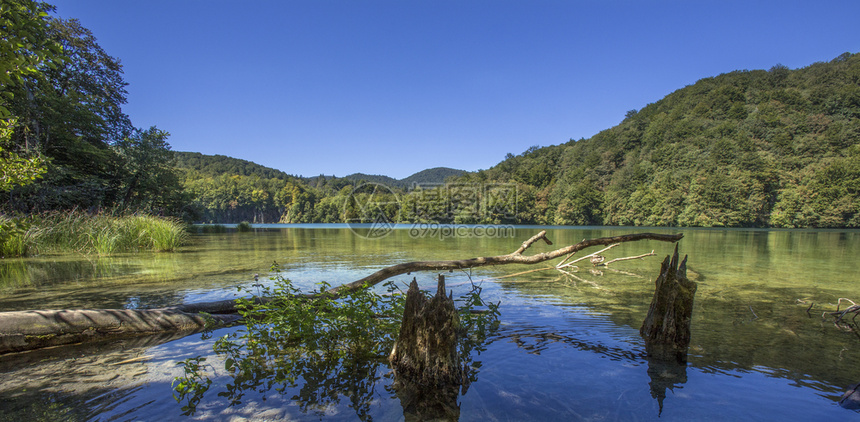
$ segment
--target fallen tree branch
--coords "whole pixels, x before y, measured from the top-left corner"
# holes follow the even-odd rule
[[[648,253],[636,256],[616,258],[607,262],[603,263],[597,265],[600,266],[607,266],[612,263],[621,261],[637,259],[642,259],[645,257],[652,256],[656,255],[654,250],[653,250],[649,253]]]
[[[526,249],[539,239],[546,240],[546,231],[542,231],[525,242],[515,252],[505,255],[482,257],[460,260],[438,261],[420,261],[404,263],[387,267],[359,280],[333,288],[329,292],[336,296],[351,291],[371,286],[392,277],[412,272],[425,271],[437,271],[456,270],[489,266],[513,264],[522,264],[531,265],[554,259],[596,246],[603,246],[627,242],[645,240],[654,240],[670,242],[678,242],[684,234],[671,235],[650,233],[641,233],[584,240],[576,244],[567,246],[556,250],[527,256],[522,254]]]
[[[845,316],[850,313],[855,315],[852,319],[852,323],[854,322],[858,314],[860,314],[860,305],[858,305],[853,301],[849,299],[845,298],[839,298],[837,304],[837,310],[834,312],[826,312],[821,316],[823,317],[827,315],[835,316],[836,318],[834,322],[837,325],[842,322]],[[839,309],[843,300],[851,303],[851,306],[841,311]]]
[[[569,256],[555,267],[558,269],[569,267],[576,263],[589,258],[600,256],[599,254],[619,245],[621,243],[612,244],[605,248],[591,254],[582,257],[570,262],[571,263],[564,264],[565,261],[570,258],[573,254],[567,255]]]
[[[214,302],[189,304],[159,309],[123,310],[52,310],[0,312],[0,354],[57,345],[74,343],[111,336],[138,335],[158,332],[202,329],[212,322],[233,323],[238,322],[236,303],[232,299]],[[523,264],[532,265],[575,253],[586,248],[642,240],[652,240],[676,242],[682,238],[682,234],[671,235],[648,233],[633,234],[587,240],[552,251],[527,256],[521,254],[539,240],[552,245],[544,230],[526,240],[515,252],[505,255],[446,261],[416,261],[389,266],[363,278],[320,293],[335,298],[352,291],[367,288],[395,276],[418,271],[435,271],[458,270],[489,266],[512,264]],[[270,298],[256,298],[257,304],[267,303]]]

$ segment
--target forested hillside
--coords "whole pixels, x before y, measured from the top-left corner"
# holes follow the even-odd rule
[[[196,152],[184,152],[176,151],[174,155],[176,167],[185,170],[192,170],[201,175],[208,176],[218,176],[226,174],[232,175],[249,176],[255,175],[264,178],[287,180],[295,177],[282,171],[263,166],[253,162],[236,158],[220,155],[206,155]]]
[[[121,62],[103,50],[92,33],[75,20],[51,17],[51,5],[29,0],[5,0],[0,19],[5,32],[0,41],[0,214],[13,215],[72,210],[118,213],[149,213],[205,222],[333,222],[376,221],[380,210],[389,222],[520,223],[535,224],[766,227],[860,227],[860,55],[846,53],[830,61],[794,70],[778,65],[768,70],[738,71],[700,80],[640,109],[629,111],[621,123],[592,137],[543,148],[534,147],[487,170],[469,173],[447,168],[426,169],[402,180],[361,174],[304,178],[231,157],[171,151],[167,132],[156,127],[136,128],[122,110],[127,95]],[[383,183],[385,188],[362,187],[364,182]],[[435,185],[447,180],[455,182],[446,186]]]
[[[629,111],[622,123],[593,137],[546,148],[531,148],[519,156],[511,155],[491,169],[460,177],[458,183],[517,183],[518,222],[579,225],[590,224],[621,225],[763,227],[860,227],[860,144],[860,55],[846,53],[827,63],[816,63],[796,71],[777,65],[769,70],[739,71],[703,79],[637,111]]]
[[[414,187],[414,183],[441,184],[446,177],[465,173],[463,171],[444,168],[428,169],[402,180],[381,176],[354,174],[341,178],[330,176],[320,176],[313,178],[298,177],[248,161],[220,155],[209,155],[187,152],[177,152],[175,162],[185,193],[191,201],[189,208],[196,221],[227,223],[237,223],[243,221],[262,223],[281,223],[343,222],[362,218],[349,205],[353,194],[366,194],[361,189],[354,191],[366,183],[377,183],[385,186],[376,197],[392,196],[385,201],[396,202],[407,195],[406,187]],[[391,210],[390,217],[393,221],[402,221],[396,210]],[[371,186],[367,193],[373,192]]]

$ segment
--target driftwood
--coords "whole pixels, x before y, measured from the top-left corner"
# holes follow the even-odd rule
[[[841,323],[845,323],[845,319],[848,314],[853,314],[852,323],[855,323],[857,315],[860,314],[860,306],[850,299],[846,298],[839,298],[837,304],[837,308],[835,312],[825,312],[822,316],[830,315],[836,318],[834,322],[837,326]],[[845,309],[840,311],[839,308],[843,300],[851,303],[851,305]],[[807,312],[812,308],[811,304],[808,310],[807,308]]]
[[[0,353],[4,353],[29,350],[52,346],[98,340],[110,337],[144,335],[172,331],[197,331],[209,324],[216,323],[229,324],[239,319],[238,315],[217,315],[206,317],[200,314],[191,314],[169,309],[131,310],[115,310],[65,310],[17,311],[0,313]]]
[[[207,322],[234,323],[238,321],[236,305],[232,299],[214,302],[190,304],[160,309],[120,310],[51,310],[0,312],[0,354],[64,344],[69,344],[106,337],[148,334],[157,332],[199,329],[206,327]],[[527,240],[514,252],[504,255],[457,260],[408,262],[387,267],[359,280],[328,290],[326,294],[336,297],[349,292],[369,287],[395,276],[413,272],[454,270],[511,264],[535,264],[573,254],[587,248],[641,240],[652,240],[676,242],[682,238],[682,234],[668,235],[664,234],[642,233],[585,240],[553,251],[523,256],[526,249],[541,240],[551,246],[544,230]],[[259,303],[268,302],[268,298],[259,298]],[[205,317],[201,313],[211,314],[211,318]]]
[[[639,332],[646,342],[646,350],[648,355],[659,359],[674,360],[681,362],[686,362],[686,353],[690,342],[691,330],[690,331],[693,302],[697,287],[696,283],[687,279],[686,274],[686,257],[679,263],[678,247],[676,243],[675,251],[671,258],[667,256],[662,263],[660,273],[655,281],[656,289],[648,313]]]

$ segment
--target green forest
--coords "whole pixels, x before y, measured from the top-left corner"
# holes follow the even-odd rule
[[[849,54],[794,70],[778,64],[767,70],[742,70],[700,80],[638,110],[630,110],[619,124],[592,137],[547,147],[532,147],[485,170],[466,172],[445,168],[428,169],[402,180],[373,175],[300,177],[235,158],[171,151],[168,131],[156,127],[136,128],[121,108],[128,100],[121,61],[102,49],[93,34],[76,20],[51,17],[52,6],[27,0],[4,0],[0,20],[5,35],[0,39],[0,163],[2,167],[0,212],[8,217],[73,210],[91,213],[144,214],[175,217],[191,222],[234,223],[290,223],[376,221],[381,214],[388,222],[505,223],[564,225],[600,225],[811,228],[860,227],[860,54]]]

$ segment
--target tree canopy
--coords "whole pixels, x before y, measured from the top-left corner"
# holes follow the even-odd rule
[[[27,0],[10,0],[1,3],[3,35],[0,45],[0,69],[3,80],[2,105],[3,121],[0,156],[3,161],[3,178],[0,190],[11,190],[1,207],[7,212],[32,212],[63,209],[96,209],[129,207],[161,213],[178,213],[181,207],[175,194],[182,191],[172,166],[172,153],[166,140],[167,133],[154,128],[148,130],[136,129],[121,108],[128,100],[121,62],[103,50],[92,33],[74,19],[65,20],[49,16],[54,6]]]

